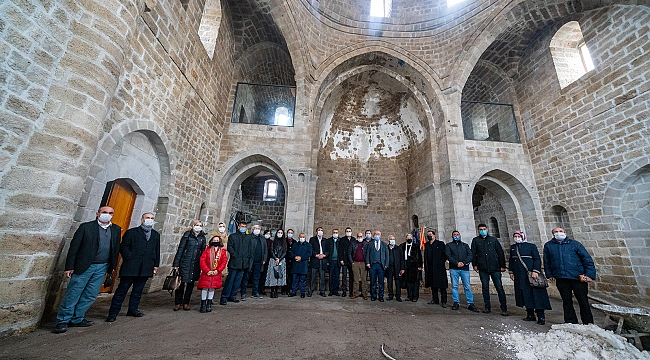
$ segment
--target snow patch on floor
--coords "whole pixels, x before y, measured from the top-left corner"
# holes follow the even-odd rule
[[[595,325],[561,324],[556,324],[546,333],[536,333],[519,329],[509,330],[503,333],[492,333],[493,339],[498,343],[515,353],[515,358],[521,360],[559,360],[563,359],[594,360],[601,359],[608,360],[613,359],[630,360],[635,359],[650,360],[650,354],[646,351],[640,351],[621,336],[605,330]]]

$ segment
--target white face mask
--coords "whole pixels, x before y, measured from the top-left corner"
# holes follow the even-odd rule
[[[305,238],[299,238],[299,242],[302,243],[306,242],[305,241]]]
[[[291,233],[290,233],[286,236],[291,239],[292,237],[293,239],[293,234]]]
[[[554,238],[559,241],[561,241],[565,239],[566,238],[566,234],[562,232],[557,232],[554,234]]]
[[[359,242],[363,242],[363,238],[357,238],[358,243]]]
[[[253,234],[255,235],[259,235],[261,231],[260,229],[255,229],[254,231],[253,229]]]
[[[197,231],[197,233],[202,231],[202,226],[194,226],[193,229],[196,233]]]
[[[321,237],[323,236],[323,231],[318,231],[317,234],[320,238]]]
[[[143,224],[146,226],[150,226],[149,227],[154,225],[155,223],[154,219],[145,219]]]
[[[523,238],[519,237],[514,237],[515,244],[516,243],[523,243]]]
[[[284,237],[283,236],[283,233],[277,233],[277,237],[280,238]]]
[[[349,237],[353,234],[350,232],[346,232],[346,236]]]
[[[267,239],[270,239],[271,235],[269,234],[267,234],[263,236]]]
[[[218,228],[219,232],[224,233],[226,229],[224,228],[226,227],[220,227]]]
[[[98,218],[100,222],[106,223],[110,222],[111,218],[112,220],[112,216],[111,214],[103,213],[101,214],[100,214]]]
[[[334,234],[331,236],[335,239],[338,239],[338,234]]]
[[[396,243],[396,241],[394,240],[389,240],[389,244],[394,246]]]

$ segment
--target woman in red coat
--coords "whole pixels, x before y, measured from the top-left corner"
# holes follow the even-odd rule
[[[198,282],[198,289],[202,289],[201,298],[201,302],[200,313],[212,312],[212,303],[215,289],[222,288],[222,272],[225,268],[228,260],[226,248],[224,250],[220,235],[214,235],[209,242],[209,247],[201,254],[200,263],[201,273]]]

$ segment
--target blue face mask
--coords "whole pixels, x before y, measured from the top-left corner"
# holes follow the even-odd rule
[[[479,233],[481,236],[487,236],[488,233],[487,230],[480,230]]]
[[[460,241],[461,239],[461,237],[459,236],[453,236],[453,240],[456,241]]]
[[[371,235],[370,234],[366,234],[365,237],[366,239],[370,239],[371,237]]]
[[[380,240],[380,236],[374,236],[374,240],[379,241]]]
[[[241,228],[239,229],[240,233],[245,233],[246,232],[246,228]]]

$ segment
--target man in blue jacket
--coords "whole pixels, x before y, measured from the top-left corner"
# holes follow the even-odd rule
[[[554,237],[544,245],[543,255],[546,277],[551,281],[555,280],[557,288],[563,301],[564,323],[579,323],[573,305],[572,297],[574,294],[579,305],[582,324],[593,324],[593,318],[588,299],[588,282],[592,282],[596,275],[596,271],[593,260],[583,245],[577,241],[567,237],[563,228],[556,228],[551,231]]]

